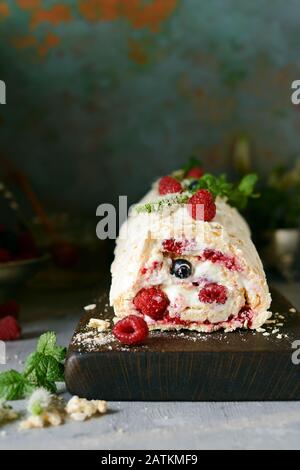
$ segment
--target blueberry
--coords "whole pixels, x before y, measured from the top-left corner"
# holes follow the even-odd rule
[[[189,184],[188,189],[192,191],[196,188],[199,182],[199,180],[194,180]]]
[[[179,278],[182,279],[188,278],[192,273],[192,266],[190,262],[184,259],[177,259],[172,261],[171,274],[174,275]]]

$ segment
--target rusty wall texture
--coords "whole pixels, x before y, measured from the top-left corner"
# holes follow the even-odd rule
[[[0,78],[7,82],[7,104],[0,107],[0,148],[23,169],[29,173],[35,187],[51,209],[63,208],[93,214],[98,203],[115,200],[118,194],[128,194],[131,201],[140,196],[155,176],[179,166],[192,151],[202,157],[208,170],[230,169],[231,160],[230,148],[235,137],[243,132],[251,139],[253,157],[259,170],[266,171],[279,160],[293,160],[299,153],[300,114],[290,101],[290,82],[300,77],[299,19],[300,1],[232,0],[0,0]]]

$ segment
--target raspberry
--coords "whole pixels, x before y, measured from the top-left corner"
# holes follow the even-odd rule
[[[212,194],[208,190],[202,189],[194,194],[188,201],[188,209],[190,214],[193,219],[198,220],[211,221],[215,217],[216,213],[216,206]]]
[[[208,283],[200,290],[199,295],[199,300],[202,302],[207,303],[211,303],[215,302],[219,304],[225,304],[225,303],[227,299],[227,290],[225,286],[220,285],[216,283]]]
[[[167,239],[162,242],[163,251],[165,252],[176,253],[174,254],[180,255],[186,247],[187,243],[186,241],[177,241],[174,239]]]
[[[234,257],[226,255],[221,252],[217,250],[206,248],[203,253],[203,258],[212,262],[212,263],[216,263],[225,265],[226,268],[233,271],[241,271],[240,267],[237,263]]]
[[[149,332],[147,324],[144,319],[135,315],[129,315],[116,323],[113,329],[113,333],[116,338],[121,342],[128,345],[136,344],[140,343],[148,336]]]
[[[20,310],[20,305],[14,300],[7,300],[6,302],[1,304],[0,307],[0,318],[2,318],[8,316],[13,316],[17,318]]]
[[[21,329],[19,324],[15,318],[13,316],[9,315],[0,320],[0,340],[4,341],[15,340],[19,338],[21,334]]]
[[[249,305],[244,305],[246,306],[242,307],[238,315],[238,319],[243,322],[243,325],[247,320],[247,324],[250,328],[252,326],[254,313],[250,307]]]
[[[151,287],[149,288],[142,288],[136,295],[133,301],[134,305],[139,312],[150,317],[155,320],[161,319],[169,303],[169,300],[165,293],[158,287]]]
[[[191,169],[190,169],[187,174],[186,177],[189,178],[194,178],[198,179],[202,177],[204,173],[203,169],[200,167],[195,167]]]
[[[161,178],[159,182],[159,195],[163,195],[171,193],[177,193],[182,191],[182,187],[180,183],[174,178],[170,176],[166,176],[162,178]]]
[[[1,248],[0,249],[0,263],[10,262],[8,261],[10,261],[12,257],[10,252],[8,250]]]

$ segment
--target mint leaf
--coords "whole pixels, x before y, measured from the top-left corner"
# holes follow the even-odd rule
[[[51,356],[40,355],[38,362],[36,366],[35,371],[38,381],[42,386],[43,381],[50,382],[55,382],[61,380],[61,370],[57,361]]]
[[[207,173],[201,177],[198,182],[193,188],[193,193],[197,192],[200,189],[206,189],[210,191],[215,198],[218,196],[224,197],[228,197],[228,195],[231,191],[233,185],[227,181],[226,175],[223,174],[218,177],[208,173]]]
[[[10,370],[0,374],[0,396],[6,400],[11,400],[22,399],[31,392],[33,388],[27,379],[20,373],[15,370]]]
[[[64,382],[64,368],[63,361],[66,355],[66,348],[61,347],[56,344],[56,336],[54,332],[47,332],[38,339],[37,350],[29,355],[26,361],[23,373],[12,370],[0,374],[0,397],[9,400],[21,399],[33,391],[36,387],[44,387],[52,393],[57,392],[56,382]]]
[[[34,352],[27,357],[23,374],[26,378],[28,380],[33,383],[35,380],[35,375],[34,371],[36,363],[35,359],[37,354],[38,353]]]
[[[37,349],[37,352],[46,354],[50,351],[52,351],[56,344],[56,335],[54,332],[50,331],[41,335],[38,341],[36,351]]]
[[[238,186],[238,190],[242,193],[247,196],[250,196],[253,192],[255,184],[257,183],[258,177],[256,174],[248,174],[242,179]]]
[[[232,183],[228,182],[226,175],[224,173],[218,177],[207,173],[200,178],[196,185],[193,186],[192,193],[196,192],[200,189],[206,189],[210,191],[215,198],[219,196],[227,199],[229,204],[243,210],[246,206],[249,198],[258,197],[258,194],[253,194],[254,188],[258,178],[256,174],[250,174],[244,177],[239,184],[235,185]]]
[[[66,348],[57,346],[56,343],[56,335],[55,333],[50,331],[43,334],[39,339],[37,346],[37,352],[52,356],[53,357],[58,361],[60,362],[64,360],[66,355]]]
[[[64,369],[63,365],[59,362],[52,356],[43,354],[38,352],[33,352],[28,358],[26,362],[25,375],[29,381],[39,387],[44,387],[52,392],[56,391],[56,387],[55,382],[64,381]]]
[[[255,174],[250,174],[243,177],[243,178],[236,188],[235,187],[228,197],[228,202],[232,205],[236,206],[238,209],[242,209],[246,208],[249,198],[255,198],[260,196],[254,193],[254,188],[259,176]]]

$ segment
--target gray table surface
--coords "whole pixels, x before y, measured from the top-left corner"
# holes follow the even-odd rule
[[[81,423],[69,422],[59,427],[39,430],[19,431],[17,422],[12,423],[0,428],[0,449],[179,449],[300,449],[300,402],[154,402],[109,402],[109,414]],[[35,347],[37,337],[43,332],[50,329],[57,331],[59,343],[67,345],[71,337],[74,328],[82,312],[81,307],[91,302],[96,294],[96,289],[86,288],[69,290],[30,289],[23,293],[22,300],[23,338],[19,341],[7,343],[7,365],[0,365],[0,371],[10,368],[21,369],[25,358]],[[300,309],[300,283],[287,285],[277,282],[277,286],[296,307]],[[12,402],[15,409],[25,410],[25,401]]]

